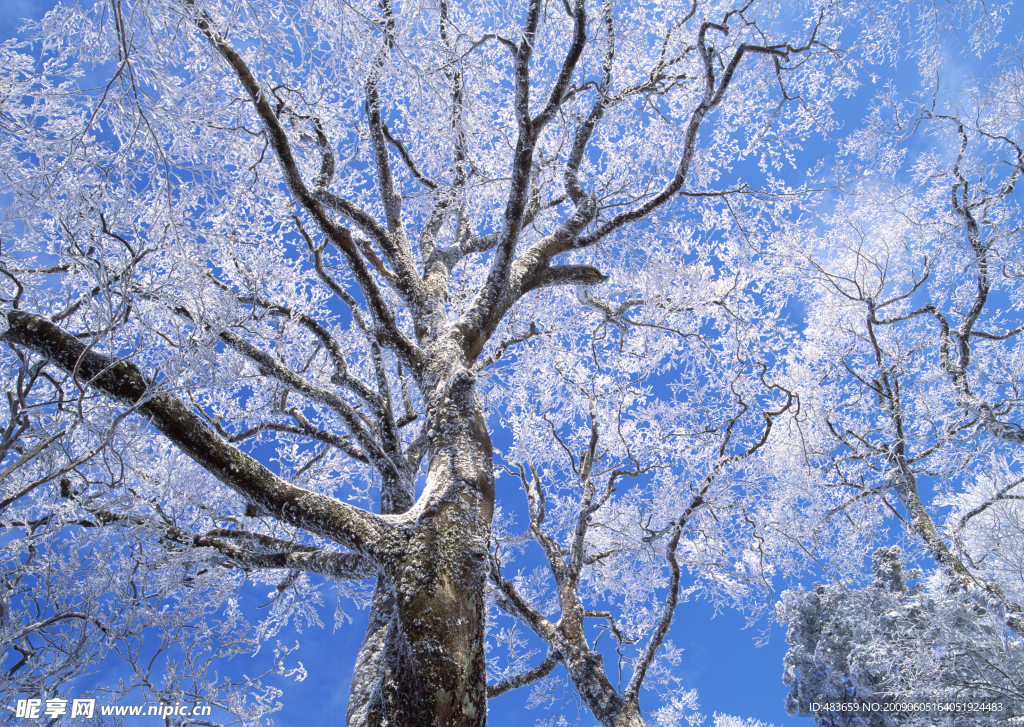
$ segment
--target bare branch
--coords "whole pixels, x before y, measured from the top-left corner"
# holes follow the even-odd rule
[[[633,666],[633,673],[622,697],[627,701],[636,703],[639,691],[650,667],[668,632],[678,600],[680,570],[675,553],[681,534],[681,525],[676,525],[666,546],[666,558],[670,567],[670,580],[661,615],[650,636],[643,652]]]
[[[525,672],[513,676],[487,686],[487,699],[492,699],[505,693],[540,680],[549,675],[559,662],[559,657],[556,651],[550,651],[541,663]]]

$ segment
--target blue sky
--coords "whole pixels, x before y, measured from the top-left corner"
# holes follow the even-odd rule
[[[709,717],[716,712],[754,718],[779,726],[798,727],[811,724],[810,718],[787,717],[782,705],[787,689],[781,682],[782,663],[786,648],[784,630],[763,620],[746,630],[744,615],[728,611],[715,615],[712,605],[698,601],[679,604],[669,638],[684,649],[684,661],[680,668],[689,688],[697,688],[702,712]],[[350,672],[365,624],[365,612],[350,611],[356,622],[331,630],[332,603],[328,602],[324,615],[326,629],[305,629],[302,634],[284,633],[277,638],[287,645],[297,640],[302,644],[297,656],[310,673],[304,682],[278,685],[285,689],[284,709],[273,717],[277,725],[292,727],[343,723]],[[525,710],[529,688],[494,699],[490,704],[489,723],[498,727],[531,724],[545,713],[541,710]],[[48,0],[5,0],[0,18],[0,40],[12,37],[23,18],[39,18],[54,4]],[[1019,34],[1024,12],[1017,10],[1007,24],[1006,37]],[[852,115],[863,109],[863,100],[855,99],[844,104]],[[251,608],[260,602],[267,587],[252,590]],[[964,59],[953,73],[967,73],[975,59]],[[257,671],[252,664],[236,663],[231,670]],[[754,642],[771,629],[767,645],[757,648]],[[565,717],[572,723],[576,708],[570,704]],[[82,680],[83,687],[104,676],[95,675]],[[580,724],[593,725],[595,720],[584,713]],[[848,119],[851,127],[859,122],[859,116]]]

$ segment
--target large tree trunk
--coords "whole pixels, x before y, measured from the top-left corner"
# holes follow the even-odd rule
[[[346,723],[353,727],[362,727],[368,723],[370,703],[376,691],[382,688],[380,677],[381,671],[380,667],[388,628],[394,614],[394,600],[392,587],[382,579],[378,577],[370,608],[368,626],[356,660],[351,681]]]
[[[488,558],[488,542],[494,497],[491,443],[474,395],[473,377],[465,370],[441,388],[437,401],[427,409],[432,436],[425,493],[409,514],[414,520],[385,545],[384,572],[375,591],[367,633],[360,651],[350,693],[348,720],[350,726],[484,725],[486,721],[485,607],[484,590]]]

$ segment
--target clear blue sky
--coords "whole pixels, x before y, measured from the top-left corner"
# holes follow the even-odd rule
[[[787,688],[781,682],[782,660],[786,650],[784,630],[774,625],[767,645],[757,649],[753,641],[773,625],[763,620],[745,631],[743,615],[727,611],[713,618],[713,608],[703,601],[679,604],[669,638],[685,649],[681,671],[689,688],[697,688],[702,712],[709,717],[716,712],[756,718],[780,727],[811,726],[811,719],[788,717],[782,707]],[[278,638],[287,645],[297,640],[303,644],[297,656],[310,672],[305,682],[280,684],[285,690],[284,709],[272,718],[281,727],[298,727],[343,723],[350,674],[365,622],[365,612],[353,612],[356,622],[331,632],[333,603],[327,603],[323,617],[328,626],[324,630],[306,629],[303,634],[283,633]],[[493,726],[532,725],[545,711],[524,709],[529,688],[497,698],[490,703],[489,722]],[[49,0],[4,0],[0,21],[0,39],[12,38],[22,18],[40,18],[54,3]],[[1008,38],[1020,32],[1021,11],[1017,11],[1006,29]],[[255,671],[255,664],[240,659],[230,670]],[[860,101],[850,102],[851,124],[857,124]],[[266,586],[254,591],[250,608],[262,601]],[[569,705],[565,716],[571,723],[576,715],[575,706]],[[596,722],[584,713],[580,724],[591,725]],[[82,681],[93,684],[102,675],[95,675]],[[606,664],[615,663],[607,655]]]

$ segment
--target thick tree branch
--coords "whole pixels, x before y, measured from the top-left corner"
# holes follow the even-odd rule
[[[604,0],[602,7],[607,36],[607,45],[601,71],[601,81],[598,87],[595,100],[585,121],[577,128],[564,170],[564,182],[566,191],[569,197],[577,207],[582,203],[586,195],[578,179],[579,168],[592,135],[601,120],[610,101],[612,70],[615,52],[615,35],[611,1]]]
[[[536,137],[540,132],[550,121],[561,106],[573,74],[586,44],[586,30],[587,18],[584,0],[576,0],[572,13],[573,21],[573,34],[570,46],[549,95],[545,108],[535,117],[530,122],[531,133]]]
[[[365,85],[365,107],[377,176],[378,190],[382,200],[389,234],[375,237],[388,261],[396,271],[397,279],[392,279],[395,287],[402,295],[415,316],[419,316],[424,292],[413,259],[402,220],[402,196],[396,188],[389,157],[386,128],[382,119],[379,83],[394,41],[393,35],[395,22],[389,0],[381,0],[380,4],[383,14],[381,29],[384,39],[384,44],[375,55]]]
[[[371,559],[359,553],[335,553],[318,549],[310,551],[290,551],[267,553],[254,553],[225,540],[207,535],[199,535],[191,537],[191,542],[194,546],[212,548],[238,565],[247,569],[280,569],[297,570],[316,574],[332,580],[364,580],[378,577],[377,568]]]
[[[73,336],[41,316],[7,309],[1,313],[0,324],[5,324],[0,340],[28,348],[63,370],[73,374],[84,383],[133,408],[183,452],[246,500],[284,522],[337,542],[359,552],[371,553],[382,535],[392,527],[387,520],[350,505],[287,483],[251,457],[222,439],[197,415],[176,397],[160,392],[158,385],[147,379],[134,364],[97,353]]]
[[[266,132],[270,145],[278,159],[287,186],[292,195],[344,257],[377,322],[400,342],[404,339],[393,313],[368,269],[350,231],[332,220],[324,208],[326,204],[352,219],[386,250],[391,246],[390,235],[367,215],[349,202],[323,190],[311,191],[303,180],[286,132],[267,96],[246,63],[221,32],[217,30],[211,17],[203,11],[192,17],[195,25],[228,64],[249,96]],[[413,311],[419,310],[418,276],[414,275],[410,278],[399,276],[393,283]],[[419,370],[417,358],[407,346],[398,346],[396,351],[406,359],[406,364],[412,369]],[[194,0],[185,0],[187,7],[194,8]]]
[[[560,636],[555,626],[526,599],[519,593],[512,582],[504,578],[496,561],[492,556],[490,579],[498,592],[497,604],[504,610],[527,625],[541,638],[550,645],[560,643]]]
[[[478,355],[484,341],[478,343],[479,331],[493,315],[493,309],[508,284],[514,252],[522,226],[523,216],[527,205],[534,148],[537,140],[529,113],[530,87],[529,66],[536,38],[542,3],[538,0],[530,0],[514,65],[514,109],[518,126],[518,135],[513,158],[507,201],[493,259],[485,283],[457,324],[467,352],[472,360]]]
[[[578,473],[583,485],[583,494],[580,501],[567,564],[570,578],[574,581],[573,590],[583,567],[585,539],[589,518],[598,508],[592,508],[596,487],[591,476],[592,469],[596,456],[599,439],[599,429],[595,405],[592,400],[589,413],[591,428],[589,444],[582,457]],[[606,495],[610,496],[612,488],[610,484],[606,491]],[[578,598],[574,592],[574,599]]]
[[[312,546],[297,544],[262,534],[243,530],[216,529],[203,534],[191,534],[168,522],[154,522],[138,516],[131,516],[101,508],[91,511],[94,522],[81,522],[85,526],[98,526],[131,524],[162,529],[169,540],[179,544],[213,549],[236,565],[247,570],[264,569],[283,569],[313,573],[334,580],[364,580],[378,576],[378,570],[372,559],[359,553],[339,553]],[[238,542],[244,543],[248,548],[240,546]]]

